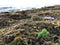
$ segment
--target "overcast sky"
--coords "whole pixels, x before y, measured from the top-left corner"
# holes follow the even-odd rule
[[[60,5],[60,0],[0,0],[0,7],[10,7],[10,6],[18,8],[24,8],[33,7],[31,8],[36,7],[40,7],[49,6],[56,5]]]

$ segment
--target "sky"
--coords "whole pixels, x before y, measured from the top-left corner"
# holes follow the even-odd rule
[[[0,0],[0,7],[11,7],[9,6],[14,7],[21,9],[24,8],[38,8],[46,6],[51,6],[56,5],[60,5],[60,0]]]

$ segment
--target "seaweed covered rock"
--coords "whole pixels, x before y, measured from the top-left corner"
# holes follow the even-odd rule
[[[14,45],[24,45],[24,42],[22,37],[18,36],[17,38],[16,36],[13,42],[14,42]]]
[[[14,39],[14,35],[9,35],[11,36],[8,35],[3,37],[3,41],[6,45],[7,44],[13,41]]]

